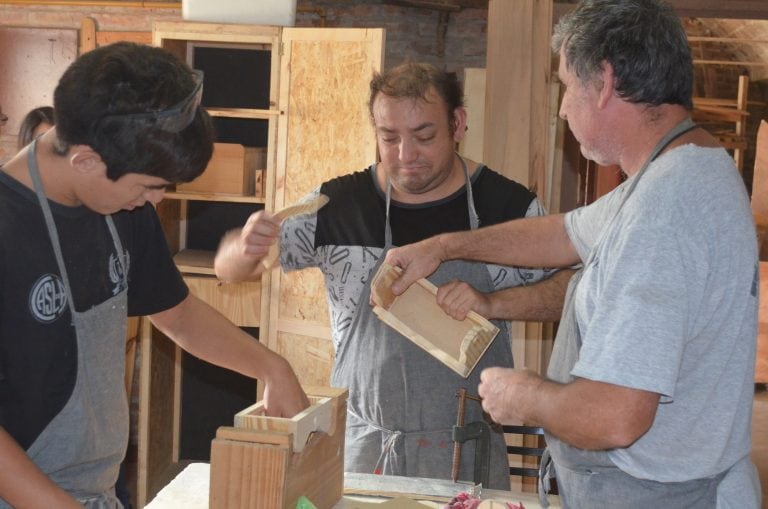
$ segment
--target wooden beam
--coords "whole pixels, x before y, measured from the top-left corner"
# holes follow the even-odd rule
[[[140,8],[155,9],[160,8],[181,9],[181,2],[175,2],[171,1],[165,2],[147,2],[139,1],[133,2],[129,1],[77,0],[0,0],[0,5],[5,4],[28,4],[52,6],[85,7],[109,7],[132,8]]]
[[[764,0],[667,0],[675,9],[679,16],[686,17],[748,19],[768,19],[768,3]],[[570,1],[558,0],[555,5],[555,19],[572,9],[575,5],[575,0]]]
[[[764,0],[669,0],[680,16],[687,17],[724,18],[741,19],[768,19],[768,3]]]
[[[384,3],[409,7],[422,8],[446,11],[459,11],[466,8],[488,9],[489,0],[384,0]]]
[[[543,194],[545,190],[546,166],[549,143],[551,60],[550,40],[552,17],[552,0],[491,0],[489,5],[484,142],[484,162],[500,173]]]

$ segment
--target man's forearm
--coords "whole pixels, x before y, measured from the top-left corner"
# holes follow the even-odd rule
[[[488,295],[491,307],[490,318],[507,320],[524,321],[552,322],[560,320],[563,306],[564,296],[570,278],[575,271],[570,269],[562,269],[546,279],[529,286],[519,286],[498,291]]]
[[[459,259],[488,262],[502,265],[532,267],[564,267],[573,265],[580,260],[565,230],[563,214],[513,220],[471,231],[443,234],[436,236],[437,248],[443,260]]]
[[[583,449],[598,450],[628,447],[649,429],[654,420],[659,398],[659,394],[581,378],[567,384],[562,384],[546,379],[527,369],[487,368],[481,374],[481,383],[478,390],[483,400],[483,407],[494,420],[503,424],[516,423],[543,427],[551,434],[570,445]]]
[[[19,445],[4,429],[0,427],[0,483],[0,498],[15,507],[48,507],[82,509],[82,505],[61,488],[54,483],[36,466]]]
[[[578,379],[572,383],[564,385],[549,381],[545,381],[539,394],[533,396],[538,399],[537,412],[542,425],[552,434],[570,445],[584,449],[597,450],[628,447],[644,434],[650,427],[654,420],[659,398],[657,394],[606,383],[583,379]]]
[[[227,232],[224,236],[221,241],[215,257],[214,266],[216,275],[220,280],[228,282],[237,282],[256,279],[264,270],[264,266],[260,263],[263,257],[245,254],[241,249],[239,245],[240,229]]]

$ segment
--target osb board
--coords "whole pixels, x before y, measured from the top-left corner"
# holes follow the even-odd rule
[[[287,359],[294,369],[302,385],[329,385],[331,371],[335,355],[331,341],[322,338],[293,333],[279,332],[272,348]]]
[[[285,30],[283,37],[286,54],[284,60],[290,60],[290,87],[288,91],[287,134],[288,151],[286,157],[284,180],[278,183],[277,198],[281,207],[293,203],[322,182],[340,174],[359,170],[373,162],[375,155],[375,139],[367,108],[368,85],[376,65],[371,60],[371,39],[359,37],[381,30],[332,30],[333,34],[327,34],[327,30]],[[316,40],[313,36],[325,36],[349,35],[349,40]],[[302,150],[289,150],[298,145]],[[318,119],[323,119],[321,128]]]
[[[279,278],[281,285],[281,291],[279,295],[280,319],[299,319],[329,325],[329,315],[326,301],[324,280],[321,273],[318,269],[310,269],[288,273],[279,272]]]
[[[376,153],[375,139],[367,108],[368,88],[373,71],[382,69],[384,29],[333,29],[285,28],[282,35],[284,53],[281,60],[280,103],[286,114],[279,118],[278,139],[284,141],[278,147],[274,206],[275,210],[294,203],[324,181],[341,174],[360,170],[375,161]],[[324,325],[328,325],[328,313],[322,277],[316,272],[301,271],[290,275],[279,273],[272,280],[270,327],[268,345],[275,346],[283,318],[303,320]],[[322,119],[323,127],[318,130],[318,119]]]

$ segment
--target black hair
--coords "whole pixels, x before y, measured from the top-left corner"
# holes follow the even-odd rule
[[[186,64],[164,49],[126,42],[119,42],[92,50],[78,58],[63,74],[54,92],[54,105],[57,135],[56,149],[58,153],[66,153],[72,145],[88,145],[99,154],[106,166],[108,179],[116,180],[127,173],[139,173],[158,177],[174,183],[191,181],[202,173],[211,157],[213,149],[213,132],[210,118],[203,108],[195,104],[193,114],[185,128],[170,130],[151,117],[143,114],[168,110],[190,96],[197,85],[192,71]]]
[[[52,126],[55,124],[54,117],[54,109],[50,106],[40,106],[29,111],[22,120],[19,129],[17,148],[21,149],[31,142],[35,136],[35,131],[41,124],[46,123]]]
[[[419,99],[427,101],[427,95],[432,88],[436,92],[446,105],[449,123],[452,129],[455,109],[464,106],[464,97],[462,88],[455,72],[447,72],[429,64],[407,61],[382,73],[375,73],[370,83],[369,112],[373,118],[373,105],[376,97],[380,93],[389,97]]]
[[[679,104],[690,110],[692,106],[693,80],[693,64],[685,32],[678,17],[668,4],[660,0],[583,0],[574,10],[564,16],[555,28],[552,43],[554,51],[563,51],[567,65],[584,84],[599,76],[604,62],[611,63],[616,81],[615,90],[626,101],[656,106],[663,104]]]

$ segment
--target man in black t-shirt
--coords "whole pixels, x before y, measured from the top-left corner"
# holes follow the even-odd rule
[[[454,73],[443,72],[429,65],[408,62],[372,78],[370,108],[382,161],[364,170],[325,182],[311,195],[326,194],[331,201],[317,213],[281,222],[265,211],[250,217],[242,229],[226,234],[217,254],[215,269],[221,279],[235,281],[256,277],[265,269],[262,260],[279,237],[281,267],[288,271],[317,266],[325,277],[335,352],[331,385],[349,388],[345,452],[345,471],[450,479],[453,445],[450,429],[456,420],[458,402],[455,394],[461,388],[476,394],[481,370],[490,366],[513,367],[507,322],[496,321],[501,331],[466,380],[373,315],[369,300],[371,279],[388,249],[423,239],[442,232],[472,229],[521,217],[544,214],[536,196],[521,185],[455,153],[455,147],[465,134],[466,118],[461,88]],[[438,302],[454,317],[462,320],[471,309],[489,318],[551,320],[560,315],[567,271],[546,279],[551,271],[458,262],[441,267],[429,279],[439,287]],[[509,489],[508,462],[502,433],[492,433],[489,488]],[[458,479],[473,480],[474,443],[468,441],[463,450]],[[480,405],[466,405],[465,422],[483,420]]]
[[[192,180],[202,172],[213,153],[210,120],[200,105],[203,77],[163,49],[119,42],[84,54],[65,71],[54,92],[56,126],[18,153],[0,172],[0,301],[0,507],[120,508],[113,488],[128,439],[128,409],[123,381],[126,316],[146,315],[158,329],[190,353],[208,361],[264,381],[267,413],[276,416],[292,416],[309,404],[289,364],[190,293],[172,261],[153,204],[161,200],[167,185]]]

